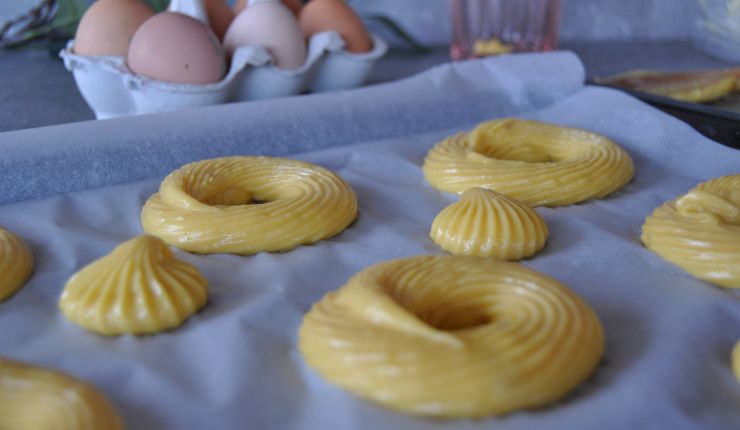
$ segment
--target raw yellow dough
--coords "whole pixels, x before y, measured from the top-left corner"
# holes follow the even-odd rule
[[[29,277],[33,268],[33,257],[31,251],[22,239],[16,235],[0,227],[0,302],[9,297],[22,287]]]
[[[507,44],[496,38],[493,38],[488,40],[479,39],[474,43],[473,50],[474,55],[479,57],[503,54],[511,53],[514,49],[513,45]]]
[[[736,378],[740,382],[740,340],[735,345],[732,352],[732,362],[733,372]]]
[[[666,72],[642,70],[635,70],[605,78],[597,79],[597,82],[618,87],[644,92],[689,102],[700,103],[714,101],[737,91],[738,87],[737,70],[718,70],[679,72]]]
[[[622,188],[632,178],[634,170],[631,158],[621,147],[605,137],[587,131],[520,119],[501,119],[482,123],[470,132],[457,134],[446,139],[432,148],[425,159],[423,169],[427,181],[434,187],[443,191],[461,193],[472,187],[489,188],[532,206],[557,206],[573,204],[594,198],[604,197]]]
[[[66,317],[80,326],[105,335],[136,334],[149,334],[174,328],[180,325],[207,302],[208,290],[207,281],[195,267],[176,258],[164,242],[152,236],[140,236],[121,244],[109,254],[84,267],[67,282],[59,303],[61,309]]]
[[[89,384],[60,372],[6,359],[0,358],[0,429],[37,430],[62,429],[77,430],[119,430],[124,428],[123,422],[105,396],[99,392]]]
[[[518,260],[531,256],[544,247],[548,234],[547,226],[539,214],[525,204],[494,191],[476,187],[465,191],[458,202],[452,204],[440,212],[434,220],[431,229],[430,236],[435,243],[448,252],[459,255],[468,255],[484,257],[492,257],[504,260]]]
[[[203,253],[231,253],[247,255],[263,251],[286,251],[302,244],[308,244],[331,237],[341,232],[357,218],[357,199],[351,187],[337,175],[319,166],[299,161],[268,157],[224,157],[188,164],[168,175],[162,183],[158,192],[145,203],[141,217],[145,232],[161,238],[170,244],[192,252]]]
[[[700,184],[678,199],[666,202],[655,210],[646,220],[642,228],[642,243],[665,259],[679,266],[697,278],[728,288],[740,288],[740,175],[734,175],[717,178]]]
[[[567,288],[553,279],[518,264],[474,257],[452,256],[421,256],[382,263],[363,270],[338,291],[329,293],[306,314],[299,335],[299,348],[307,363],[327,379],[363,397],[404,412],[435,417],[479,417],[548,405],[560,399],[583,381],[593,372],[603,353],[604,343],[601,325],[591,308]]]

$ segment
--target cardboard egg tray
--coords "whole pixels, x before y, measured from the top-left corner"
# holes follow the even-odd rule
[[[235,101],[245,101],[290,96],[308,91],[321,92],[350,89],[363,84],[377,61],[386,53],[388,46],[379,36],[372,34],[373,48],[369,52],[358,54],[348,52],[342,39],[337,32],[324,32],[313,35],[309,40],[306,60],[302,66],[293,70],[281,70],[273,65],[270,53],[263,46],[247,46],[237,49],[232,57],[228,72],[222,80],[216,83],[203,85],[172,83],[151,79],[134,73],[128,68],[124,57],[110,56],[81,56],[74,53],[74,40],[70,40],[65,48],[59,53],[67,69],[73,73],[78,89],[98,119],[176,110]]]

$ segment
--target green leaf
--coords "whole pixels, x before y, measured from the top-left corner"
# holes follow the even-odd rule
[[[62,34],[72,37],[76,30],[77,24],[87,8],[88,4],[86,0],[58,0],[58,9],[54,18],[51,23],[36,29],[32,32],[38,35],[40,31],[43,32],[57,31]]]
[[[54,18],[51,23],[35,29],[31,32],[34,37],[53,32],[57,35],[65,37],[73,37],[76,31],[77,26],[89,5],[89,0],[58,0],[58,10]],[[170,0],[146,0],[157,12],[165,10]]]
[[[157,12],[162,11],[166,9],[170,1],[166,0],[148,0],[148,2]]]
[[[385,15],[363,15],[362,18],[368,21],[374,21],[379,23],[385,27],[414,50],[420,53],[426,53],[431,52],[431,48],[425,46],[420,43],[397,23],[397,22]]]

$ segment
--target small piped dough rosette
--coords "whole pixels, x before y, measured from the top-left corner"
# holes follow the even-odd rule
[[[195,253],[230,253],[248,255],[263,251],[288,251],[302,244],[308,244],[332,237],[347,228],[357,217],[357,198],[350,186],[337,175],[326,169],[306,162],[272,157],[227,157],[200,161],[186,165],[167,176],[160,186],[159,192],[152,196],[144,205],[141,216],[144,229],[147,233],[160,237],[169,244]]]
[[[495,258],[503,260],[519,260],[533,255],[544,247],[548,234],[548,228],[539,214],[523,203],[490,190],[475,187],[464,192],[459,201],[448,206],[437,215],[432,224],[430,236],[441,248],[453,254]]]
[[[65,316],[78,325],[104,335],[139,334],[150,334],[176,328],[206,304],[208,295],[208,283],[197,268],[176,258],[164,242],[152,236],[140,236],[121,244],[110,253],[85,267],[68,280],[58,303]]]
[[[470,132],[456,134],[435,145],[425,158],[423,169],[426,180],[434,187],[445,192],[461,193],[472,187],[481,187],[494,190],[532,206],[558,206],[574,204],[591,199],[604,197],[620,189],[631,180],[634,170],[631,158],[621,147],[605,137],[591,132],[533,121],[516,119],[500,119],[482,123]]]
[[[740,288],[740,175],[731,175],[717,178],[700,184],[679,198],[665,203],[659,207],[646,219],[642,229],[641,240],[649,249],[698,278],[728,288]]]
[[[0,227],[0,301],[5,300],[19,290],[25,283],[28,279],[33,269],[33,257],[31,251],[23,240],[16,235]]]
[[[433,417],[481,417],[552,404],[580,384],[593,372],[603,353],[604,345],[602,328],[594,312],[570,290],[553,279],[518,264],[474,257],[452,256],[420,256],[381,263],[361,271],[339,290],[326,295],[305,316],[299,334],[299,348],[307,363],[328,380],[366,398],[402,412]]]
[[[60,372],[7,359],[0,358],[0,429],[45,430],[49,429],[66,430],[120,430],[124,428],[122,420],[106,397],[89,384]]]

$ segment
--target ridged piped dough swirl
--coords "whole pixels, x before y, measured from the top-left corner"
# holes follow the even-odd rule
[[[642,228],[642,243],[665,259],[679,266],[697,278],[728,288],[740,288],[740,175],[731,175],[717,178],[700,184],[678,199],[666,202],[655,210],[646,220]]]
[[[555,206],[568,205],[594,198],[604,197],[622,188],[633,177],[634,169],[630,156],[619,146],[605,137],[587,131],[520,119],[501,119],[482,123],[469,133],[462,133],[449,137],[432,148],[425,159],[423,169],[427,181],[434,187],[443,191],[461,193],[472,187],[488,188],[517,199],[531,206]]]
[[[518,264],[474,257],[452,256],[421,256],[382,263],[363,270],[338,291],[329,293],[306,314],[299,335],[299,348],[307,363],[327,379],[361,396],[398,410],[414,414],[438,417],[478,417],[549,405],[561,398],[589,376],[602,356],[604,345],[602,328],[594,312],[570,290],[553,279]]]
[[[329,238],[342,231],[357,218],[357,199],[351,187],[337,175],[319,166],[300,161],[268,157],[227,157],[201,161],[186,165],[167,176],[161,185],[159,191],[146,202],[141,217],[145,232],[159,237],[169,244],[197,253],[231,253],[247,255],[263,251],[286,251],[301,245]]]
[[[151,236],[140,236],[121,244],[110,253],[86,266],[68,280],[60,299],[60,307],[66,317],[81,326],[104,335],[137,334],[150,334],[174,328],[180,325],[191,315],[206,304],[208,296],[208,283],[197,268],[177,258],[162,240]]]
[[[437,215],[432,224],[430,236],[441,248],[453,254],[489,257],[505,260],[518,260],[531,256],[544,247],[548,234],[547,226],[541,216],[526,204],[493,191],[475,187],[464,192],[459,201],[448,206]]]
[[[45,430],[119,430],[124,428],[122,421],[106,397],[87,383],[60,372],[6,359],[0,358],[0,429]]]
[[[33,257],[31,251],[22,239],[16,235],[0,227],[0,302],[9,297],[22,287],[29,277],[33,269]]]

